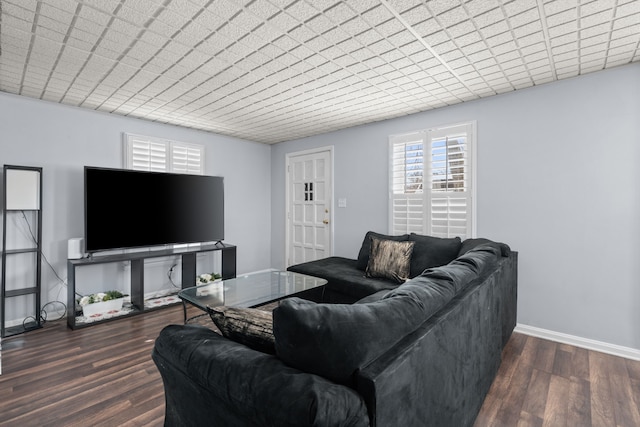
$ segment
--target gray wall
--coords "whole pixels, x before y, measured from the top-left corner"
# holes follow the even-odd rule
[[[468,120],[477,120],[478,140],[478,235],[506,242],[520,253],[519,323],[624,346],[640,349],[640,262],[640,249],[634,244],[640,234],[640,168],[636,167],[640,156],[640,63],[454,106],[272,146],[267,146],[213,134],[116,116],[0,93],[0,163],[44,167],[44,252],[62,277],[66,277],[66,239],[82,235],[82,166],[122,167],[122,131],[205,144],[207,151],[207,174],[226,176],[227,241],[238,245],[238,268],[240,273],[284,266],[285,206],[285,153],[323,146],[334,145],[334,203],[335,255],[355,258],[366,230],[386,230],[388,222],[387,188],[388,178],[388,135]],[[43,302],[59,297],[60,285],[47,267],[43,268]],[[335,199],[347,198],[347,208],[338,208]]]
[[[23,97],[0,93],[0,163],[43,167],[43,252],[62,277],[66,278],[67,239],[83,236],[83,169],[85,165],[119,168],[123,166],[122,132],[168,138],[184,142],[203,144],[206,150],[206,174],[225,176],[226,241],[238,245],[238,272],[243,273],[270,268],[270,213],[270,147],[266,145],[184,128],[86,110]],[[43,265],[43,303],[59,297],[66,302],[66,290],[60,291],[60,286],[49,268]],[[23,315],[18,308],[10,305],[7,309],[7,314],[14,310],[16,319]]]
[[[284,165],[286,153],[330,145],[335,146],[334,195],[335,255],[355,258],[366,230],[386,231],[388,226],[388,135],[476,119],[478,135],[477,235],[505,242],[520,253],[518,323],[640,350],[640,247],[636,244],[640,233],[640,167],[640,63],[453,106],[276,145],[272,148],[272,266],[284,267],[285,203],[285,180]],[[336,199],[347,197],[347,208],[337,208]]]

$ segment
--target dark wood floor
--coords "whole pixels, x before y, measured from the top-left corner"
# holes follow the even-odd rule
[[[178,306],[75,331],[67,330],[65,322],[49,322],[43,329],[4,339],[2,343],[2,363],[3,373],[0,377],[0,426],[159,426],[163,424],[164,402],[162,381],[150,357],[154,340],[164,325],[182,322],[182,308]],[[474,426],[640,426],[640,363],[515,333],[505,350],[501,368]]]
[[[513,334],[503,353],[502,364],[476,421],[475,427],[494,426],[559,426],[636,427],[640,425],[640,361],[635,361],[520,334]]]

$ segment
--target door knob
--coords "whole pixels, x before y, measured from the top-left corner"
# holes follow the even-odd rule
[[[324,219],[323,222],[324,225],[329,224],[329,220],[328,219]]]

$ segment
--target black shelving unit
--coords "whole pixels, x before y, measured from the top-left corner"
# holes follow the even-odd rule
[[[14,335],[42,327],[41,314],[41,272],[42,226],[42,167],[33,167],[5,165],[3,169],[4,196],[3,213],[3,232],[2,269],[0,299],[0,332],[2,337]],[[33,240],[32,245],[19,248],[9,248],[7,238],[9,221],[13,222],[15,214],[25,218]],[[27,314],[22,325],[6,327],[7,317],[7,303],[13,299],[32,295],[33,312]],[[33,282],[25,283],[13,283],[9,276],[7,260],[14,257],[25,259],[31,257],[34,275]],[[29,223],[28,214],[33,222]]]
[[[68,293],[67,300],[67,323],[69,328],[77,329],[142,313],[146,311],[158,309],[163,307],[146,308],[144,302],[144,260],[152,258],[181,255],[182,269],[182,288],[195,286],[196,280],[196,257],[197,253],[220,251],[222,255],[222,270],[221,274],[223,279],[236,278],[236,246],[220,242],[213,244],[205,244],[198,246],[186,247],[174,249],[166,249],[96,256],[82,259],[69,259],[67,263],[68,284],[67,289]],[[76,321],[75,311],[76,299],[76,269],[93,265],[120,262],[127,261],[131,263],[131,302],[133,310],[126,314],[88,323],[81,323]]]

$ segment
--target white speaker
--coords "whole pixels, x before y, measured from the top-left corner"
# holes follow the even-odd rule
[[[72,238],[68,240],[68,259],[80,259],[85,256],[84,243],[84,238]]]

